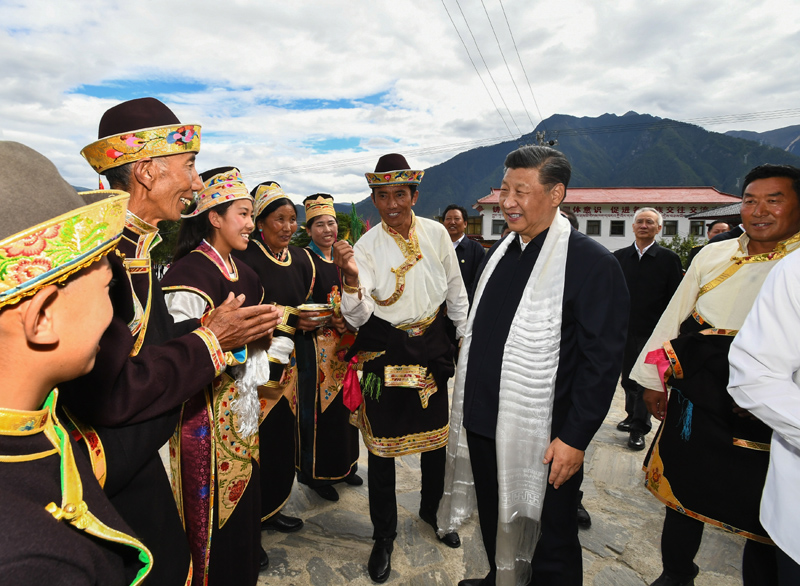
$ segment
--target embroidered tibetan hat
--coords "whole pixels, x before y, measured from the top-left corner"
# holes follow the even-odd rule
[[[320,215],[329,215],[336,219],[336,213],[333,204],[333,198],[330,194],[319,193],[306,197],[303,202],[305,206],[306,218],[306,222]]]
[[[107,170],[149,157],[157,157],[190,152],[200,152],[200,126],[182,124],[171,110],[159,100],[151,97],[145,97],[124,102],[107,110],[99,123],[98,140],[85,147],[80,153],[98,173],[102,174]]]
[[[278,183],[273,181],[265,181],[257,186],[250,192],[254,199],[254,217],[258,218],[267,207],[268,205],[277,200],[283,198],[289,199]]]
[[[65,281],[68,277],[99,259],[113,249],[121,238],[129,194],[114,189],[79,193],[62,178],[53,164],[41,154],[17,142],[0,141],[0,308],[16,303],[47,285]]]
[[[425,172],[421,170],[411,170],[404,156],[399,154],[388,154],[380,157],[376,166],[374,173],[365,173],[368,183],[371,188],[383,186],[396,185],[419,185]]]
[[[186,214],[182,214],[181,218],[188,218],[196,216],[205,212],[217,205],[239,199],[247,199],[253,202],[253,198],[249,193],[241,177],[240,171],[234,167],[220,167],[203,172],[200,176],[204,184],[204,189],[197,194],[195,199],[196,205],[193,211]]]

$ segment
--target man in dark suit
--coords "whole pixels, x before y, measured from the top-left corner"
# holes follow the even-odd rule
[[[622,268],[630,295],[631,309],[622,372],[622,384],[626,397],[625,405],[627,417],[616,426],[621,431],[629,432],[628,448],[641,451],[645,446],[644,436],[651,430],[650,416],[642,399],[643,388],[628,377],[634,363],[682,279],[682,265],[676,253],[657,244],[654,239],[661,230],[663,222],[661,214],[653,208],[641,208],[635,213],[633,225],[635,241],[631,246],[615,251],[614,255]]]
[[[707,225],[707,237],[708,241],[706,244],[739,237],[744,232],[741,223],[731,228],[732,224],[724,220],[715,220]],[[688,269],[697,254],[704,248],[705,244],[693,247],[690,251],[687,258],[686,271]]]
[[[448,451],[445,498],[440,506],[439,527],[451,532],[470,511],[470,485],[474,484],[482,536],[491,569],[487,578],[462,580],[459,585],[494,585],[499,572],[510,573],[509,581],[565,586],[582,585],[582,561],[575,502],[583,476],[584,451],[606,415],[612,400],[621,363],[629,309],[624,277],[611,252],[571,227],[557,210],[565,195],[572,168],[563,154],[549,147],[525,146],[507,155],[499,203],[513,232],[494,245],[477,275],[474,303],[462,349],[454,391]],[[532,558],[531,565],[513,562]],[[496,535],[508,536],[497,542]]]
[[[467,213],[466,209],[455,204],[450,204],[444,210],[443,223],[453,243],[459,263],[461,274],[469,297],[471,302],[473,285],[479,266],[485,256],[485,250],[481,244],[467,237],[465,233],[467,225]]]

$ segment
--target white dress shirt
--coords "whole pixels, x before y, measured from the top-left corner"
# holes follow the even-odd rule
[[[469,303],[453,244],[447,231],[439,222],[414,216],[413,223],[422,257],[405,275],[405,288],[394,304],[383,306],[375,303],[373,296],[382,301],[392,296],[396,289],[396,278],[391,269],[401,266],[405,258],[397,243],[382,223],[369,230],[355,245],[354,253],[359,272],[361,299],[354,293],[343,293],[342,298],[342,311],[348,322],[357,328],[365,324],[373,313],[395,326],[414,323],[432,316],[440,305],[446,301],[448,316],[456,325],[458,338],[464,335]]]

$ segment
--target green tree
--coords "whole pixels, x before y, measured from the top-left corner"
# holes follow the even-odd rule
[[[659,239],[658,244],[663,247],[667,248],[677,253],[680,258],[684,271],[687,267],[688,255],[693,248],[704,243],[702,240],[692,235],[689,235],[684,238],[679,235],[675,235],[668,239]]]

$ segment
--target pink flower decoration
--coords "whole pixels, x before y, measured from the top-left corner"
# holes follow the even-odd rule
[[[59,234],[59,226],[51,226],[47,228],[36,232],[27,236],[20,241],[11,244],[3,248],[7,257],[25,256],[30,257],[40,254],[45,248],[47,244],[47,240],[54,238]]]
[[[106,152],[106,156],[110,158],[115,160],[125,154],[113,148],[109,148]]]
[[[52,265],[49,259],[43,258],[38,258],[34,259],[23,259],[16,265],[8,269],[8,279],[20,285],[52,269]]]

